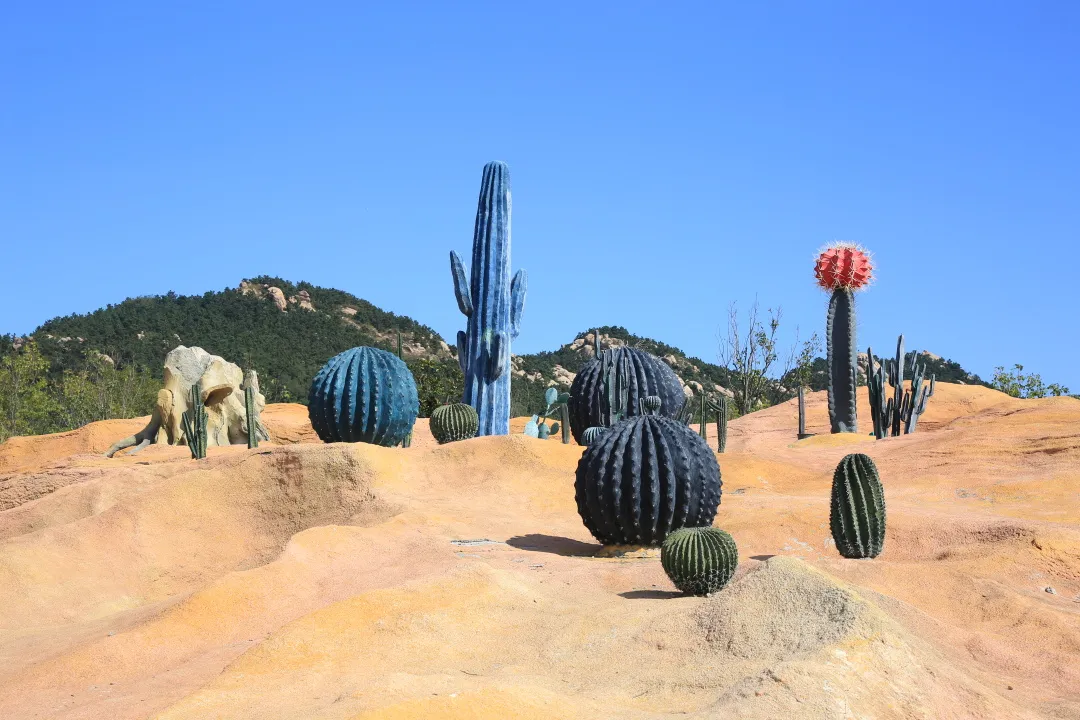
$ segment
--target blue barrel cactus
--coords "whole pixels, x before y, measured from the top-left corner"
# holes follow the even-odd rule
[[[369,347],[356,347],[334,356],[320,369],[312,383],[309,394],[309,417],[314,430],[324,442],[363,442],[390,447],[398,445],[410,434],[419,410],[418,394],[414,378],[405,363],[392,353]]]
[[[450,257],[455,293],[460,311],[468,318],[467,330],[457,332],[457,350],[459,362],[465,377],[463,402],[476,408],[479,418],[478,436],[509,434],[511,340],[518,336],[526,292],[527,278],[524,270],[520,270],[510,279],[510,227],[511,199],[508,166],[500,161],[485,164],[474,229],[471,282],[458,255],[451,250]]]

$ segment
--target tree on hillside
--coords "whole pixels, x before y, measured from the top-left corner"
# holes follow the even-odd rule
[[[735,409],[742,415],[789,399],[796,394],[799,386],[808,384],[812,373],[815,355],[820,349],[820,341],[815,333],[809,340],[799,343],[797,327],[795,340],[787,353],[782,368],[777,372],[780,355],[777,345],[777,336],[782,317],[782,308],[768,309],[768,320],[761,317],[758,303],[756,299],[748,312],[745,324],[741,324],[736,303],[731,303],[726,334],[720,338],[718,355],[721,366],[727,369],[730,375],[729,388],[732,392]]]
[[[1059,384],[1053,383],[1048,385],[1043,382],[1040,374],[1034,373],[1025,375],[1023,372],[1024,366],[1019,364],[1014,364],[1012,372],[1006,372],[1004,366],[997,366],[990,386],[1015,398],[1041,398],[1049,396],[1058,396],[1069,395],[1069,389]]]
[[[36,342],[31,340],[18,349],[4,355],[0,362],[0,443],[11,436],[36,434],[49,431],[50,417],[56,406],[55,401],[48,391],[48,375],[49,363],[41,354]]]

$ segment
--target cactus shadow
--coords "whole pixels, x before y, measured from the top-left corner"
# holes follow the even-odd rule
[[[677,591],[649,590],[636,590],[619,593],[620,596],[627,599],[652,599],[659,600],[683,597],[684,593]]]
[[[508,539],[505,543],[517,549],[554,554],[571,557],[590,557],[594,555],[602,548],[601,544],[584,542],[564,537],[541,534],[526,534]]]

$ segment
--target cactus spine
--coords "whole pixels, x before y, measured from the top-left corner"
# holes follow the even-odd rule
[[[455,293],[460,311],[468,318],[467,329],[457,333],[458,360],[465,377],[463,401],[478,410],[480,436],[509,434],[511,339],[518,337],[528,278],[520,269],[511,281],[510,258],[511,199],[508,167],[503,162],[492,162],[485,165],[474,228],[471,279],[467,279],[461,260],[455,252],[450,253]]]
[[[207,427],[208,417],[201,396],[201,383],[197,382],[191,388],[189,409],[183,413],[181,418],[186,441],[193,459],[202,459],[206,457],[207,439]]]
[[[695,595],[708,595],[724,587],[732,577],[738,565],[738,550],[733,538],[725,531],[712,527],[687,527],[672,532],[663,543],[661,553],[661,562],[664,570],[675,586],[684,593]]]
[[[847,558],[873,558],[881,553],[885,537],[886,514],[883,489],[877,469],[871,458],[863,454],[850,454],[842,459],[834,473],[831,500],[830,527],[837,548],[841,555]]]

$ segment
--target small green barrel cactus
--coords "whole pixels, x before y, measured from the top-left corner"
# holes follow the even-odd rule
[[[582,435],[582,440],[581,444],[587,447],[594,443],[606,432],[607,428],[598,426],[594,426],[586,429]]]
[[[876,557],[881,553],[885,539],[886,517],[883,488],[877,468],[871,458],[864,454],[849,454],[841,460],[834,473],[831,500],[830,527],[836,546],[842,556],[854,559]]]
[[[478,414],[472,406],[462,403],[439,406],[433,411],[430,421],[430,428],[433,435],[440,444],[468,439],[476,437],[479,424]]]
[[[708,595],[724,587],[734,574],[738,563],[738,554],[735,542],[727,532],[715,527],[687,527],[672,532],[663,543],[661,551],[662,566],[674,585],[682,592],[694,595]]]

